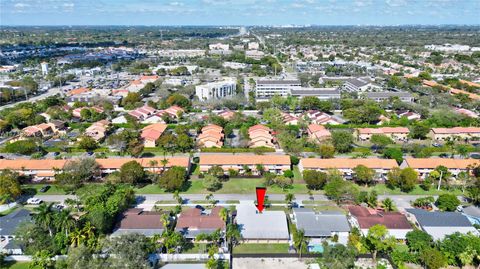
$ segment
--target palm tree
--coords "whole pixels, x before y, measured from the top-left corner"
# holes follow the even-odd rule
[[[33,218],[37,224],[46,229],[48,229],[50,237],[51,236],[53,236],[52,226],[54,219],[54,213],[52,209],[52,203],[48,204],[44,203],[34,209],[35,215],[34,213]]]
[[[149,166],[152,168],[152,172],[155,173],[155,168],[158,164],[158,161],[156,160],[150,160],[149,162]]]
[[[165,158],[160,161],[162,165],[162,174],[165,170],[166,166],[169,162],[168,159]]]
[[[226,208],[222,208],[219,212],[219,215],[222,220],[226,223],[228,219],[228,210]]]
[[[82,230],[76,229],[74,231],[70,233],[69,237],[70,237],[71,246],[74,247],[76,247],[82,244],[85,238],[85,236],[82,232]]]
[[[383,205],[384,210],[388,212],[396,210],[395,209],[395,205],[392,199],[391,198],[387,198],[385,199],[384,199],[382,203]]]
[[[242,237],[239,229],[236,224],[235,224],[232,223],[227,225],[225,239],[226,237],[227,244],[231,254],[231,252],[234,246],[236,246],[240,241]]]
[[[293,235],[294,242],[294,246],[297,251],[299,254],[299,258],[303,257],[302,256],[302,251],[305,247],[306,249],[307,243],[308,243],[306,237],[305,239],[305,235],[304,230],[300,229],[301,230],[296,230]]]
[[[164,214],[162,215],[161,216],[161,221],[163,226],[165,230],[169,230],[170,218],[168,214]]]
[[[295,198],[294,194],[290,193],[287,193],[285,196],[285,201],[289,209],[290,208],[292,207],[292,202]]]
[[[178,190],[176,190],[173,195],[174,200],[176,200],[178,204],[181,204],[179,205],[183,204],[183,199],[180,195]]]
[[[75,227],[75,221],[70,214],[70,210],[63,210],[58,213],[55,216],[54,222],[55,226],[58,231],[64,231],[66,236],[68,237],[69,232]]]

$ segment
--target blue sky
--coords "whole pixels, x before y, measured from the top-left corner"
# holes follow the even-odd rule
[[[175,0],[171,1],[157,0],[0,0],[0,25],[268,25],[291,24],[340,25],[388,25],[411,24],[480,24],[480,0],[289,0]]]

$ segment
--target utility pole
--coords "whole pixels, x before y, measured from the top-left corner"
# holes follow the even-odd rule
[[[437,190],[440,190],[442,179],[443,175],[443,171],[441,171],[440,174],[439,182]]]

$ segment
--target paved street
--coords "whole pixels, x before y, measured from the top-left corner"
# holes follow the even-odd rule
[[[379,195],[378,200],[381,201],[388,197],[392,199],[398,208],[410,208],[410,202],[420,197],[424,197],[427,195]],[[139,194],[137,197],[137,201],[147,207],[152,206],[158,201],[173,200],[173,194]],[[250,200],[255,200],[257,196],[254,193],[250,194],[214,194],[214,198],[221,203],[230,200],[237,200],[241,201]],[[58,202],[63,203],[68,198],[74,199],[75,195],[36,195],[35,197],[41,199],[46,202]],[[181,196],[186,202],[194,200],[205,200],[206,194],[181,194]],[[267,194],[270,200],[279,201],[284,200],[285,196],[284,194]],[[295,194],[296,200],[298,202],[310,199],[310,196],[306,194]],[[328,201],[328,198],[324,195],[318,194],[313,196],[315,201]],[[464,197],[458,197],[461,199]]]

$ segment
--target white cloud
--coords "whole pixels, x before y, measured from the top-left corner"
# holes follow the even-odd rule
[[[407,1],[405,0],[386,0],[386,4],[389,6],[394,7],[398,7],[407,5]]]

